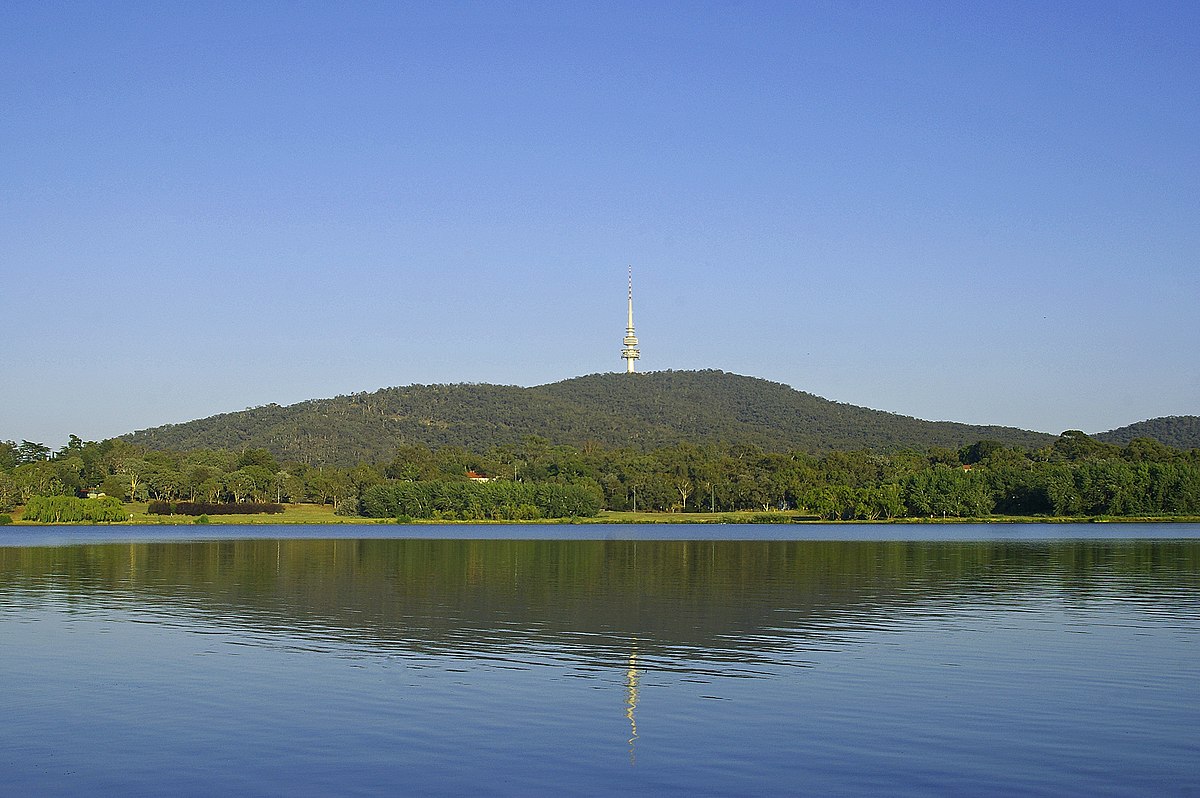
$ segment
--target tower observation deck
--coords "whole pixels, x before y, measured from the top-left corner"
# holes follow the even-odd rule
[[[638,339],[635,334],[633,316],[632,279],[632,270],[630,265],[629,270],[628,297],[628,318],[625,336],[623,340],[624,347],[621,356],[626,361],[628,373],[633,373],[635,369],[635,362],[639,357]]]

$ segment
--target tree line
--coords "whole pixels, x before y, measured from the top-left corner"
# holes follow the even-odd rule
[[[311,503],[331,505],[338,514],[382,517],[503,518],[567,517],[607,510],[681,513],[783,510],[826,520],[866,520],[939,517],[1036,516],[1149,516],[1200,515],[1200,449],[1180,450],[1143,437],[1122,445],[1102,443],[1078,431],[1067,431],[1047,446],[1031,449],[985,440],[957,449],[934,447],[891,451],[774,452],[749,444],[676,444],[646,451],[628,447],[554,445],[539,436],[477,452],[458,447],[399,446],[385,462],[362,462],[352,467],[313,466],[297,460],[278,461],[266,448],[155,451],[118,439],[90,443],[74,436],[58,451],[34,442],[0,442],[0,512],[25,504],[35,497],[103,495],[129,501],[236,503]],[[556,493],[544,486],[571,486]]]

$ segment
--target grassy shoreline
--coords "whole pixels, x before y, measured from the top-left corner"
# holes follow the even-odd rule
[[[845,521],[827,521],[792,511],[749,511],[706,513],[645,513],[602,511],[598,516],[591,518],[544,519],[533,521],[463,520],[432,520],[414,519],[411,524],[475,524],[498,525],[527,524],[691,524],[753,523],[848,524],[991,524],[1036,523],[1054,524],[1071,523],[1199,523],[1199,516],[1147,516],[1133,517],[1089,516],[1067,517],[1035,516],[992,516],[976,518],[911,518]],[[207,523],[211,525],[313,525],[396,524],[396,520],[335,515],[330,505],[286,505],[283,514],[209,515]],[[161,525],[192,525],[198,522],[191,516],[149,514],[146,502],[125,504],[130,520],[111,524],[116,526]],[[84,523],[46,523],[23,520],[20,508],[11,515],[14,525],[29,526],[56,525],[91,525]]]

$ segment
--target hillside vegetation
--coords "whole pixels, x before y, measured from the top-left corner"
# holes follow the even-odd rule
[[[1098,440],[1107,443],[1124,445],[1137,438],[1147,438],[1156,440],[1168,446],[1180,449],[1200,448],[1200,416],[1167,416],[1143,421],[1093,436]]]
[[[552,445],[630,447],[644,451],[685,442],[697,445],[753,445],[772,452],[858,450],[882,452],[905,448],[961,447],[983,439],[1033,449],[1055,441],[1052,435],[1004,427],[935,422],[834,402],[770,381],[710,370],[597,374],[529,388],[482,384],[416,385],[304,402],[289,406],[270,405],[132,433],[123,439],[153,450],[247,449],[263,447],[279,459],[338,466],[390,460],[399,446],[456,447],[479,453],[496,446],[515,445],[532,435],[547,439]]]

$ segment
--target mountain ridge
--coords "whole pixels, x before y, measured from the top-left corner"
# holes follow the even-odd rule
[[[1186,449],[1200,447],[1200,416],[1182,415],[1171,415],[1144,420],[1092,436],[1101,442],[1122,445],[1127,444],[1135,438],[1151,438],[1174,448]]]
[[[686,441],[697,444],[748,444],[775,451],[888,450],[937,446],[957,448],[985,439],[1034,449],[1052,443],[1056,435],[1010,427],[927,420],[828,400],[781,383],[715,370],[591,374],[531,387],[465,383],[392,387],[283,406],[272,404],[129,433],[119,437],[151,449],[265,448],[281,459],[333,465],[389,461],[399,446],[457,446],[477,453],[539,435],[553,445],[631,447],[645,450]]]

